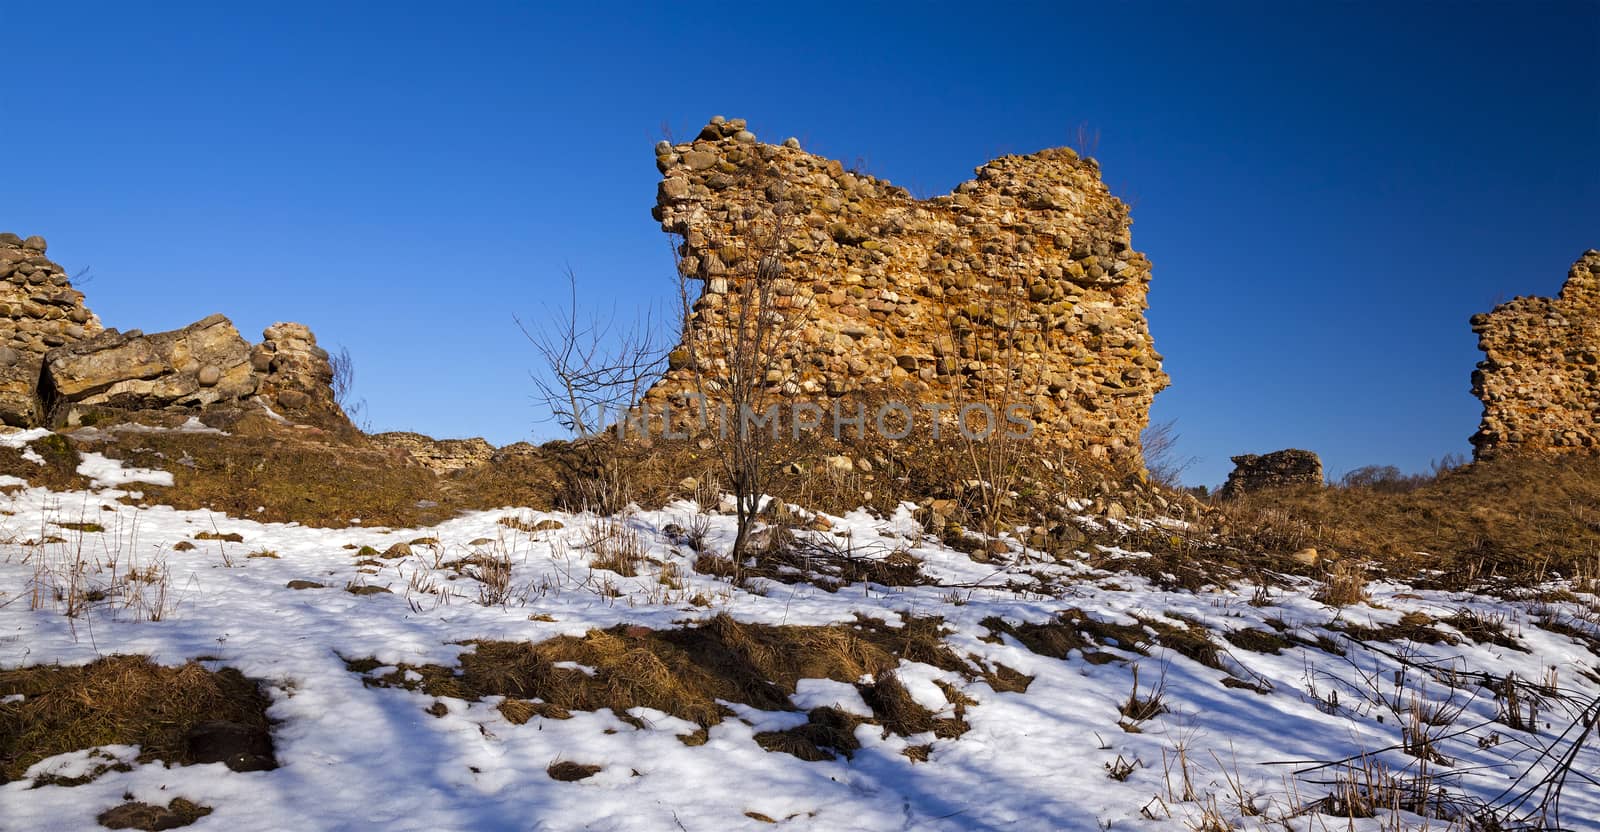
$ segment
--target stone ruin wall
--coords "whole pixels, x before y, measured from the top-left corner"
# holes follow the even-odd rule
[[[44,415],[36,392],[46,352],[76,342],[99,333],[103,328],[98,319],[85,307],[83,294],[72,287],[64,269],[46,256],[47,244],[43,237],[34,236],[24,239],[13,233],[0,233],[0,422],[22,426],[38,425]]]
[[[293,421],[332,427],[348,425],[333,396],[330,360],[305,325],[281,322],[265,329],[263,343],[247,343],[227,318],[216,314],[176,331],[150,334],[105,329],[84,304],[84,295],[72,287],[64,270],[46,257],[45,239],[0,233],[0,410],[0,423],[21,427],[73,424],[96,410],[189,410],[217,406],[264,406]]]
[[[1520,297],[1472,318],[1471,323],[1485,357],[1473,375],[1473,392],[1483,402],[1483,415],[1479,430],[1471,439],[1478,459],[1507,454],[1600,454],[1600,251],[1590,249],[1572,266],[1558,297]]]
[[[808,318],[771,379],[781,380],[780,399],[829,405],[854,398],[919,402],[1032,404],[1037,437],[1075,446],[1100,456],[1137,455],[1153,397],[1169,383],[1145,320],[1151,262],[1131,247],[1129,208],[1107,190],[1096,162],[1063,148],[991,160],[949,194],[920,201],[898,186],[801,150],[794,138],[777,145],[758,142],[742,120],[717,118],[691,142],[657,144],[657,164],[663,176],[654,213],[664,231],[681,238],[682,273],[700,278],[704,293],[715,294],[749,271],[740,230],[749,219],[778,210],[789,218],[781,244],[786,312]],[[646,410],[678,400],[696,388],[686,349],[671,355],[668,373],[646,394]],[[687,325],[703,332],[718,325],[718,307],[701,298]],[[702,347],[696,357],[706,367],[723,358]]]
[[[1298,449],[1285,449],[1262,455],[1248,454],[1231,457],[1235,467],[1219,493],[1223,498],[1234,499],[1253,492],[1298,486],[1322,486],[1324,482],[1324,469],[1319,457],[1314,452]]]

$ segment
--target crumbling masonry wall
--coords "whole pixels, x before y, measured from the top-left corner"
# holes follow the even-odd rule
[[[72,287],[63,268],[46,257],[47,244],[42,236],[23,237],[0,232],[0,423],[16,426],[75,425],[86,415],[102,410],[196,410],[201,408],[247,406],[271,408],[284,419],[327,427],[343,427],[349,424],[334,399],[329,357],[305,325],[280,322],[266,329],[261,344],[246,343],[229,320],[218,313],[174,332],[152,333],[106,330],[84,304],[84,295]]]
[[[1131,248],[1129,210],[1103,183],[1097,163],[1064,148],[991,160],[949,194],[921,201],[890,183],[801,150],[796,139],[775,145],[758,142],[742,120],[718,117],[691,142],[657,144],[657,164],[663,175],[654,214],[665,231],[682,238],[680,269],[703,280],[701,298],[686,326],[714,328],[717,305],[704,301],[740,275],[739,259],[752,256],[739,232],[750,218],[777,210],[792,218],[780,245],[787,310],[807,318],[772,376],[784,401],[831,402],[859,397],[915,402],[1030,404],[1039,437],[1077,446],[1098,455],[1137,455],[1152,398],[1169,383],[1144,318],[1150,273],[1149,259]],[[696,389],[689,351],[674,351],[667,374],[646,396],[646,407],[676,400]],[[704,368],[724,359],[702,341],[695,357]]]
[[[77,342],[103,330],[99,320],[85,307],[83,294],[72,287],[64,269],[46,256],[47,244],[43,237],[33,236],[24,239],[15,233],[0,233],[0,423],[21,426],[37,425],[43,416],[36,390],[47,351]]]
[[[1473,391],[1483,403],[1482,423],[1472,439],[1477,459],[1512,453],[1549,454],[1600,453],[1600,251],[1590,249],[1572,266],[1557,298],[1520,297],[1472,318],[1471,323],[1485,357],[1473,376]]]

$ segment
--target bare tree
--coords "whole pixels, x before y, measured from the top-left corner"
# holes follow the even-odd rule
[[[1182,490],[1182,475],[1198,461],[1197,457],[1181,455],[1178,448],[1181,437],[1176,430],[1176,419],[1165,422],[1150,424],[1141,431],[1141,446],[1146,469],[1151,480],[1160,485],[1175,490]]]
[[[683,249],[677,246],[679,295],[684,318],[683,337],[688,371],[702,407],[702,422],[715,431],[714,450],[736,502],[736,534],[730,556],[742,560],[758,513],[779,432],[780,398],[795,391],[794,343],[806,319],[808,301],[800,299],[785,272],[785,242],[798,221],[789,204],[780,200],[751,205],[734,224],[728,239],[705,245],[706,254],[691,268],[681,257]],[[752,192],[782,192],[783,188],[752,188]],[[763,179],[772,174],[757,173]]]
[[[580,437],[603,431],[612,416],[621,416],[638,404],[647,388],[661,375],[668,347],[676,333],[660,325],[652,309],[625,321],[614,309],[608,314],[582,314],[578,303],[575,275],[568,269],[569,299],[564,309],[548,309],[547,325],[531,329],[519,318],[513,318],[533,346],[541,365],[531,373],[537,398],[561,427]]]
[[[370,432],[370,419],[367,414],[367,405],[365,399],[353,399],[354,371],[353,360],[347,348],[342,346],[338,353],[330,355],[329,360],[332,377],[331,387],[336,405],[343,411],[351,423],[364,433]]]

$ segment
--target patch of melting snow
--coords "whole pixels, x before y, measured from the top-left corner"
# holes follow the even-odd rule
[[[6,429],[0,433],[0,447],[21,448],[31,442],[51,435],[51,431],[45,428],[19,429]]]
[[[131,483],[140,483],[169,487],[174,484],[174,477],[170,472],[124,466],[121,461],[112,459],[96,452],[82,452],[80,456],[80,463],[77,468],[77,473],[90,479],[99,487],[114,487]]]

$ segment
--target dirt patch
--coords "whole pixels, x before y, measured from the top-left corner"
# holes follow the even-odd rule
[[[1442,644],[1455,645],[1461,642],[1458,638],[1434,627],[1435,619],[1422,612],[1406,612],[1398,622],[1389,624],[1363,625],[1348,623],[1331,627],[1355,641],[1397,642],[1409,642],[1421,644]]]
[[[216,724],[238,726],[230,731],[253,742],[258,766],[262,750],[270,768],[271,744],[266,709],[271,702],[256,683],[228,667],[214,672],[195,662],[176,667],[162,667],[141,656],[112,656],[78,667],[40,666],[0,671],[0,699],[21,694],[22,700],[0,703],[0,783],[18,779],[36,762],[58,754],[105,745],[138,745],[141,749],[140,761],[160,760],[178,765],[210,761],[204,738],[216,736]]]
[[[602,766],[582,764],[568,761],[559,761],[551,764],[547,769],[548,776],[555,780],[565,782],[574,782],[586,779],[596,774],[602,770]]]
[[[213,809],[182,798],[175,798],[165,807],[138,802],[130,801],[103,812],[96,818],[101,826],[112,829],[135,829],[150,832],[154,830],[170,830],[190,825],[200,818],[210,814]]]

